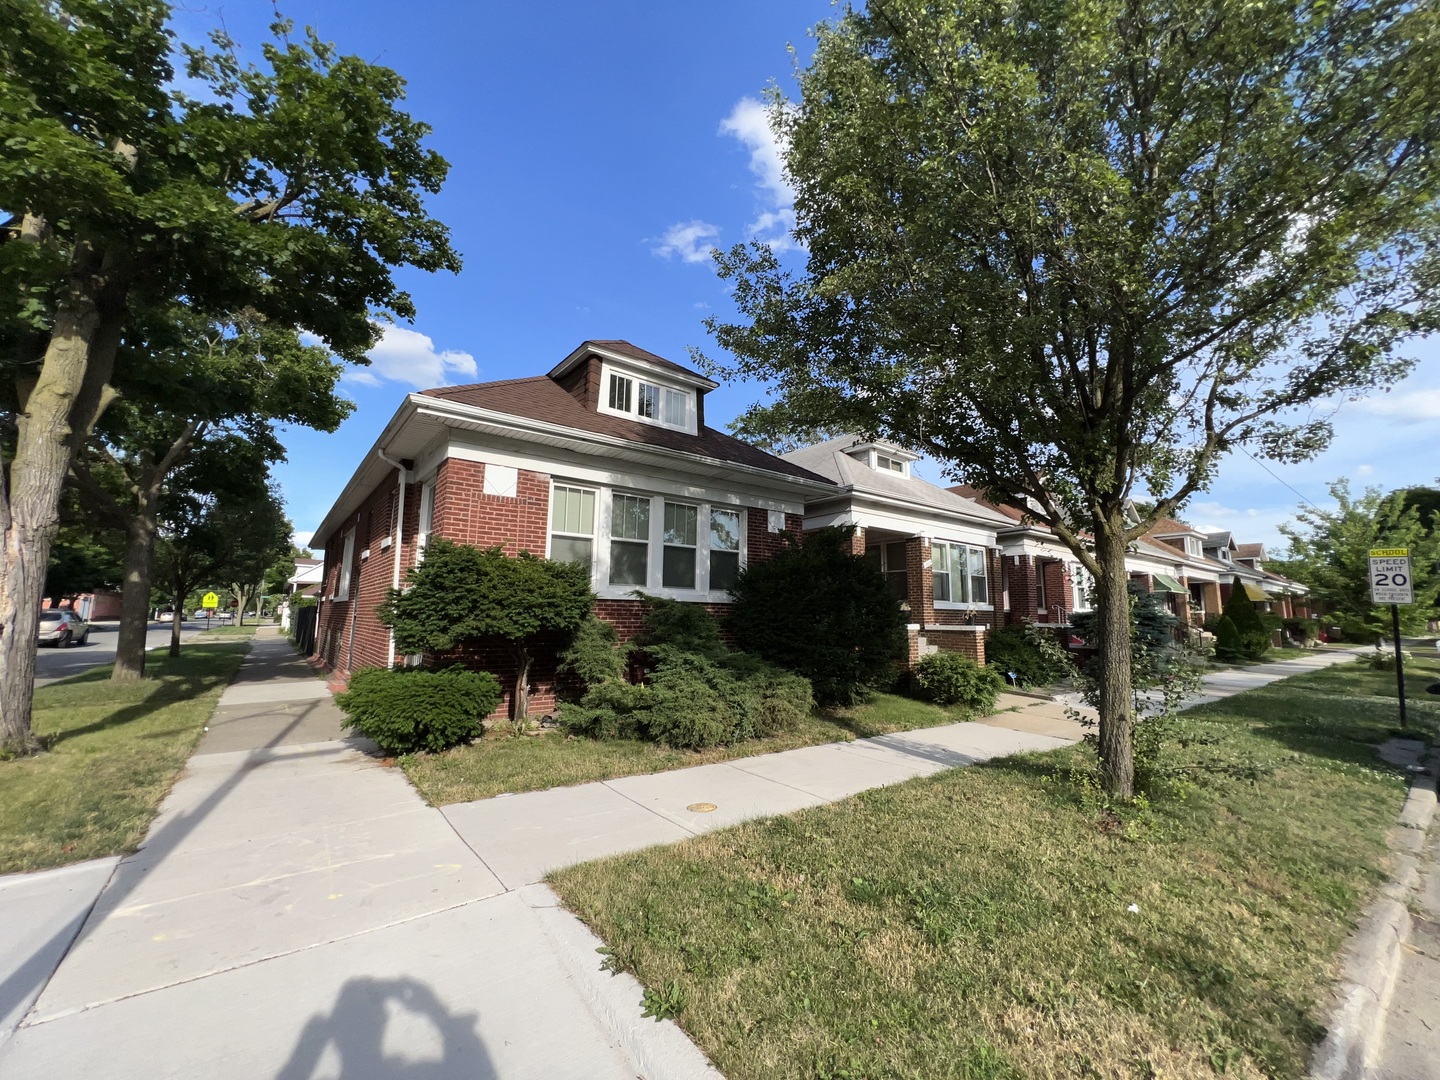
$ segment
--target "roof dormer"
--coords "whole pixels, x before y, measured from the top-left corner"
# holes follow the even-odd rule
[[[844,452],[848,456],[866,465],[877,472],[888,473],[907,478],[911,478],[911,466],[920,456],[891,443],[880,441],[858,442]]]
[[[623,341],[586,341],[550,372],[548,376],[593,411],[696,435],[703,425],[703,396],[719,384],[699,374]]]

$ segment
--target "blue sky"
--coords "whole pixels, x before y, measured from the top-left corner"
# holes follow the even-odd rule
[[[714,350],[700,322],[707,314],[733,310],[705,254],[709,246],[783,237],[790,204],[758,101],[769,83],[793,91],[791,45],[804,57],[810,52],[809,28],[834,12],[827,0],[730,0],[723,4],[639,2],[520,4],[309,0],[282,8],[297,24],[314,26],[342,50],[394,68],[409,81],[408,111],[434,127],[432,145],[452,163],[449,181],[429,209],[450,227],[466,268],[458,275],[400,274],[418,304],[415,324],[392,329],[368,367],[348,376],[343,386],[358,408],[336,435],[287,430],[289,461],[276,469],[299,539],[315,527],[406,392],[420,387],[542,374],[587,338],[621,338],[685,364],[690,345]],[[1231,528],[1241,540],[1280,545],[1276,525],[1292,516],[1300,495],[1324,506],[1327,481],[1345,474],[1356,487],[1436,483],[1440,465],[1440,341],[1422,344],[1420,368],[1392,392],[1339,409],[1333,448],[1310,463],[1268,466],[1278,480],[1244,455],[1227,460],[1212,490],[1195,498],[1183,516],[1201,528]],[[238,0],[225,6],[177,11],[177,31],[192,41],[222,21],[248,56],[257,57],[272,10],[269,2]],[[720,428],[759,396],[757,387],[725,386],[707,400],[707,422]],[[945,482],[932,464],[925,478]]]

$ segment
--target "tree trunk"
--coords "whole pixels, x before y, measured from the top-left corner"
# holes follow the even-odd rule
[[[531,657],[529,650],[524,644],[518,644],[515,648],[517,671],[512,697],[511,720],[517,729],[522,728],[528,723],[529,705],[529,691],[528,686]]]
[[[111,679],[118,682],[132,682],[143,679],[145,672],[154,541],[157,528],[153,500],[148,492],[141,495],[135,514],[127,521],[127,543],[124,569],[121,621],[118,634],[116,658]]]
[[[1102,784],[1107,793],[1127,800],[1134,795],[1133,729],[1135,723],[1131,639],[1131,619],[1123,519],[1117,514],[1114,519],[1104,522],[1095,534],[1096,556],[1101,572],[1096,583],[1098,609],[1099,713],[1099,752]]]
[[[171,637],[168,655],[173,658],[180,656],[180,644],[183,616],[182,607],[184,596],[177,596],[172,609],[172,618]]]
[[[3,529],[3,549],[0,553],[0,745],[12,752],[32,752],[38,745],[30,729],[38,619],[51,546],[58,529],[58,505],[72,450],[70,440],[74,410],[84,391],[92,344],[101,333],[102,319],[97,303],[77,284],[60,304],[37,382],[25,397],[17,417],[15,455],[9,469],[7,496],[0,501],[0,525]]]

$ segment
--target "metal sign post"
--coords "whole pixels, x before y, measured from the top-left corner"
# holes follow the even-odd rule
[[[1372,603],[1390,605],[1391,610],[1400,723],[1401,729],[1408,728],[1408,723],[1400,633],[1399,604],[1414,604],[1411,568],[1408,548],[1369,549],[1370,580]]]

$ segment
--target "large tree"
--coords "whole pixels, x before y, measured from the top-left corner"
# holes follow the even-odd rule
[[[161,503],[171,474],[205,440],[242,435],[271,463],[284,460],[284,449],[274,434],[274,424],[283,423],[333,432],[354,407],[335,394],[341,368],[322,347],[304,345],[293,328],[274,327],[250,314],[217,322],[200,319],[184,305],[172,304],[138,322],[144,330],[122,348],[115,383],[120,394],[70,468],[93,513],[125,530],[126,544],[121,621],[112,680],[133,681],[144,676],[153,549]],[[242,602],[251,599],[256,580],[238,589]]]
[[[1436,321],[1426,291],[1434,284],[1440,67],[1433,62],[1440,8],[1407,0],[959,0],[878,0],[818,30],[815,57],[799,75],[799,102],[774,101],[771,115],[795,192],[796,238],[807,254],[804,272],[790,272],[763,246],[719,255],[720,273],[733,282],[740,321],[709,326],[734,359],[724,373],[770,380],[797,429],[838,426],[899,441],[1003,500],[1031,504],[1097,581],[1102,677],[1099,744],[1104,785],[1122,797],[1133,792],[1131,665],[1125,548],[1212,479],[1221,457],[1242,445],[1281,460],[1309,455],[1328,440],[1329,427],[1298,408],[1393,381],[1407,369],[1395,345]],[[1155,501],[1138,522],[1126,523],[1126,499],[1148,495]]]
[[[240,436],[232,435],[202,442],[176,471],[158,511],[154,577],[173,602],[170,655],[179,656],[181,624],[189,595],[201,586],[211,588],[234,581],[258,583],[267,568],[289,547],[292,528],[271,479],[264,450]],[[243,609],[244,596],[236,596]]]
[[[1440,555],[1440,521],[1436,521],[1435,505],[1440,493],[1431,488],[1402,489],[1386,493],[1372,486],[1358,496],[1352,494],[1348,481],[1342,478],[1328,486],[1335,508],[1306,507],[1297,512],[1295,521],[1279,528],[1289,541],[1288,559],[1272,565],[1281,572],[1309,586],[1311,599],[1323,607],[1322,619],[1340,626],[1348,638],[1359,641],[1377,634],[1390,635],[1392,628],[1388,607],[1373,605],[1370,598],[1368,553],[1373,548],[1409,548],[1416,604],[1400,606],[1402,632],[1419,633],[1437,613],[1437,590],[1440,586],[1436,563]]]
[[[405,83],[394,71],[340,53],[310,33],[292,39],[290,24],[278,21],[258,67],[241,63],[233,43],[220,33],[204,48],[177,43],[168,29],[169,5],[153,0],[0,0],[0,236],[0,354],[4,359],[4,485],[0,517],[0,743],[33,748],[29,725],[37,611],[62,482],[73,458],[113,398],[117,351],[132,329],[132,310],[182,298],[196,313],[216,317],[251,310],[274,325],[308,330],[343,359],[360,362],[378,334],[375,314],[413,317],[412,300],[393,280],[392,268],[459,269],[444,226],[427,216],[421,199],[441,186],[448,164],[424,145],[429,129],[397,108]],[[183,74],[171,66],[177,52],[185,59]]]

